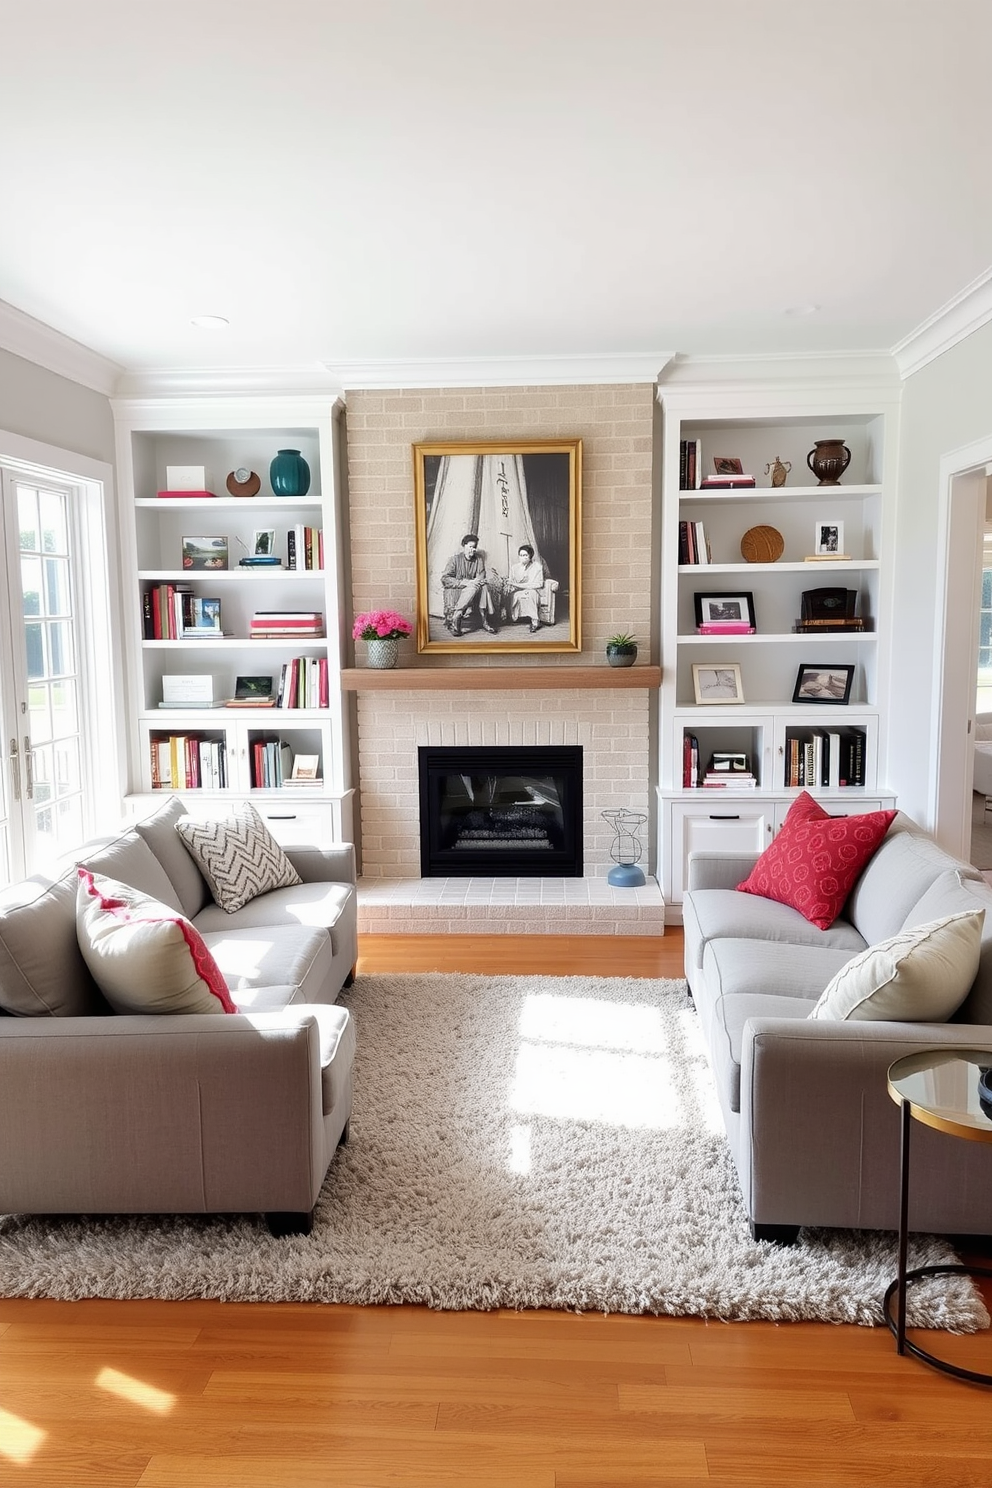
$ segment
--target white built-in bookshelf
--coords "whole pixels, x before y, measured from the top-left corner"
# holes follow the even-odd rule
[[[800,789],[807,788],[833,814],[868,811],[895,801],[883,778],[891,575],[898,397],[888,389],[846,390],[704,386],[660,388],[663,422],[659,820],[659,863],[666,903],[680,905],[689,851],[705,849],[759,851],[767,845]],[[863,630],[799,632],[803,592],[826,589],[850,593]],[[754,488],[688,489],[680,452],[685,440],[696,441],[699,472],[713,473],[715,457],[739,461]],[[816,439],[841,438],[852,455],[838,486],[821,486],[806,464]],[[688,781],[703,777],[714,754],[744,754],[755,786],[710,789]],[[753,607],[754,633],[699,634],[696,595],[707,595],[706,613]],[[811,683],[821,673],[851,681],[848,701],[794,700],[800,669]],[[741,551],[742,539],[755,528],[770,528],[781,538],[781,555],[773,561],[747,562]],[[812,562],[822,525],[843,530],[839,556]],[[829,783],[827,735],[845,742],[841,778],[857,779],[858,784]],[[679,523],[695,523],[696,553],[709,561],[686,564]],[[785,484],[773,487],[771,468],[777,460],[789,468]],[[711,689],[704,702],[697,694],[693,666]],[[688,775],[688,756],[695,753],[697,775]],[[726,681],[735,696],[720,699]]]
[[[340,674],[345,641],[341,626],[337,411],[328,398],[253,397],[116,400],[121,545],[126,599],[125,648],[129,684],[128,799],[133,811],[144,812],[160,794],[174,790],[206,813],[225,810],[232,797],[250,799],[284,844],[353,840],[351,781]],[[309,694],[283,692],[283,707],[162,706],[164,677],[194,677],[222,703],[235,697],[238,678],[272,678],[272,691],[302,671],[312,680]],[[310,487],[305,495],[281,496],[272,491],[268,471],[278,449],[298,449],[310,468]],[[261,613],[321,615],[320,633],[252,637],[252,620]],[[158,496],[168,488],[167,469],[203,466],[212,497]],[[227,477],[239,468],[254,471],[261,484],[252,497],[229,495]],[[320,784],[296,785],[289,776],[296,756],[316,758]],[[188,615],[220,612],[220,627],[180,634],[184,606]],[[261,550],[280,562],[246,568],[239,561]],[[304,529],[312,536],[310,568],[299,550]],[[320,534],[324,558],[320,567],[316,534]],[[295,547],[297,567],[289,568],[290,548]]]

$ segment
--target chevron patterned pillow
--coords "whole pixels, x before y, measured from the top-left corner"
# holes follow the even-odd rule
[[[218,820],[199,819],[187,816],[176,822],[176,830],[206,879],[216,903],[227,912],[233,913],[258,896],[274,889],[300,884],[301,878],[254,808],[249,803],[238,803],[228,817]]]

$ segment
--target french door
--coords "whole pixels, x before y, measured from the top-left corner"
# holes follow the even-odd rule
[[[0,883],[51,867],[58,855],[83,841],[86,826],[83,703],[85,649],[78,606],[79,560],[75,506],[79,492],[54,480],[33,479],[4,469],[0,471],[0,579],[5,580],[0,625],[0,713],[4,766],[0,788]]]

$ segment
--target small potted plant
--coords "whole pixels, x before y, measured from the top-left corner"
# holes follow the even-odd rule
[[[609,637],[606,646],[606,654],[609,665],[615,667],[625,667],[633,665],[637,656],[637,645],[634,635],[625,633],[619,633]]]

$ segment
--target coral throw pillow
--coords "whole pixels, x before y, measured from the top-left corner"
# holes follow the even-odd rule
[[[832,817],[805,791],[794,801],[777,836],[758,860],[747,879],[739,885],[737,890],[787,904],[820,929],[828,929],[839,915],[856,880],[880,844],[897,812],[886,810],[852,816]]]
[[[177,911],[117,881],[80,869],[77,891],[76,920],[79,945],[90,972],[109,1004],[119,1013],[237,1013],[221,971],[198,931]]]

